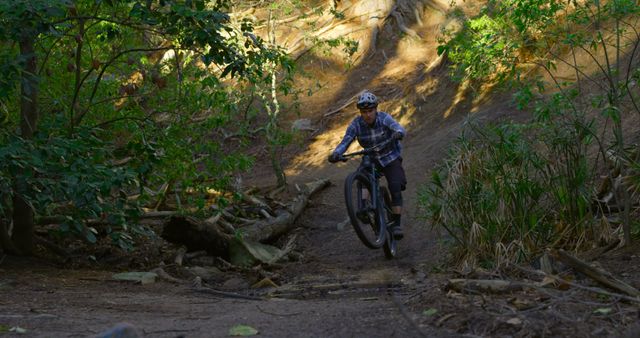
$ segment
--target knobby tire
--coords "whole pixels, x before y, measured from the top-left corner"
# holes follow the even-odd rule
[[[392,259],[396,256],[397,252],[397,240],[394,238],[390,224],[392,215],[391,202],[390,193],[386,187],[380,187],[380,192],[379,197],[381,201],[380,205],[382,206],[381,211],[381,218],[384,222],[384,227],[387,232],[386,239],[383,245],[383,249],[386,259]]]
[[[350,221],[358,237],[366,247],[373,249],[377,249],[385,244],[386,234],[384,222],[380,221],[381,217],[378,216],[384,213],[375,210],[371,210],[373,214],[369,221],[374,224],[368,224],[363,222],[358,218],[357,213],[363,207],[360,202],[362,199],[362,190],[363,186],[369,192],[369,196],[372,197],[372,185],[367,176],[359,172],[353,172],[345,179],[345,198],[346,206]]]

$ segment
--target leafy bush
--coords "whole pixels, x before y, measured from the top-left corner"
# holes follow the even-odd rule
[[[68,137],[50,124],[50,129],[46,129],[36,134],[33,140],[25,140],[13,135],[5,135],[6,142],[0,148],[0,200],[4,201],[16,198],[22,198],[41,216],[64,216],[63,220],[54,231],[58,234],[76,234],[90,242],[95,242],[97,230],[87,224],[87,220],[97,221],[108,226],[105,231],[118,244],[123,247],[129,247],[131,237],[129,233],[132,227],[137,228],[134,217],[139,214],[138,203],[127,199],[127,192],[130,187],[137,185],[141,173],[138,168],[116,166],[109,146],[101,140],[90,129],[81,129],[72,137]],[[7,205],[0,205],[0,218],[10,218],[10,211]]]
[[[453,73],[457,79],[467,78],[478,80],[484,80],[489,79],[500,82],[514,80],[519,72],[519,68],[547,46],[542,42],[557,18],[556,13],[566,6],[561,2],[553,0],[513,0],[501,1],[489,0],[478,16],[471,18],[465,18],[460,11],[452,11],[454,15],[463,22],[461,29],[456,31],[444,31],[440,39],[439,54],[446,53],[452,63]]]

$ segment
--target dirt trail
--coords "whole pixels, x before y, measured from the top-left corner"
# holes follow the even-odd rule
[[[469,116],[489,121],[503,117],[519,119],[507,96],[472,96],[469,88],[448,80],[446,67],[435,53],[437,31],[445,19],[440,10],[431,8],[423,18],[423,26],[411,26],[422,38],[401,37],[398,32],[382,31],[375,54],[365,54],[347,74],[341,66],[310,56],[305,66],[314,79],[327,85],[316,95],[304,99],[302,106],[310,108],[303,117],[311,119],[318,131],[308,136],[303,149],[293,146],[286,150],[287,172],[291,186],[320,178],[329,178],[333,185],[313,197],[308,207],[297,221],[296,245],[303,258],[268,271],[279,286],[269,289],[250,288],[259,272],[254,270],[229,270],[214,287],[239,294],[263,297],[261,301],[235,298],[203,292],[191,283],[173,283],[163,280],[145,285],[116,282],[111,278],[114,271],[66,270],[38,261],[7,257],[0,258],[0,337],[92,337],[120,322],[132,323],[143,337],[226,337],[233,326],[243,324],[258,329],[260,337],[392,337],[529,336],[620,336],[624,326],[637,320],[637,311],[613,301],[587,298],[575,290],[560,295],[525,292],[512,295],[452,294],[442,289],[451,274],[439,273],[444,253],[438,244],[442,238],[418,217],[418,188],[429,179],[429,172],[443,156]],[[405,238],[399,243],[399,256],[393,260],[385,259],[382,250],[370,250],[361,244],[350,225],[337,229],[346,218],[342,190],[343,178],[358,165],[356,161],[335,165],[327,164],[326,157],[339,141],[346,126],[357,112],[351,105],[329,116],[364,88],[372,89],[382,100],[381,109],[390,113],[407,128],[408,135],[403,141],[404,164],[409,183],[405,194]],[[640,286],[640,257],[631,249],[600,261],[613,272]],[[257,167],[246,179],[247,184],[274,183],[269,167]],[[618,309],[609,315],[594,315],[594,303],[601,309]],[[160,250],[148,254],[166,254]]]
[[[425,289],[437,288],[439,280],[428,277],[440,254],[435,244],[438,239],[416,216],[416,198],[417,188],[458,130],[461,119],[470,107],[468,102],[454,101],[459,86],[441,79],[447,72],[442,66],[428,67],[425,60],[437,61],[434,50],[436,23],[425,22],[421,32],[423,41],[409,40],[399,44],[395,32],[381,38],[384,44],[346,75],[340,70],[318,73],[324,82],[343,84],[327,87],[314,103],[313,98],[303,104],[319,108],[308,116],[325,128],[301,151],[295,151],[288,168],[290,183],[302,183],[321,177],[330,179],[333,185],[315,197],[298,222],[298,249],[304,254],[301,261],[289,264],[277,272],[280,276],[276,297],[261,301],[245,300],[215,296],[196,291],[189,285],[176,285],[164,281],[147,285],[132,285],[111,281],[111,271],[61,270],[35,262],[26,262],[11,258],[0,264],[0,332],[7,337],[21,335],[6,331],[11,328],[24,328],[28,337],[84,337],[94,335],[119,322],[130,322],[146,337],[225,337],[232,325],[243,324],[258,328],[261,337],[384,337],[447,336],[446,331],[418,324],[421,315],[404,304]],[[410,183],[405,194],[405,210],[406,238],[401,241],[397,260],[385,260],[382,250],[372,251],[360,243],[349,224],[340,231],[336,226],[346,219],[342,193],[342,179],[358,165],[354,162],[333,166],[324,161],[328,152],[338,141],[355,111],[350,105],[339,113],[325,119],[322,115],[364,88],[373,89],[383,100],[381,108],[391,113],[408,129],[408,137],[403,141],[406,172]],[[236,285],[226,285],[234,291],[243,292],[247,282],[240,279]],[[268,179],[269,171],[256,171],[265,173],[253,180]],[[26,273],[17,267],[30,265],[34,268]],[[381,71],[391,64],[391,70]]]

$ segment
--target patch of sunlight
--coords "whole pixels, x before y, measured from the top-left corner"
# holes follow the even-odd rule
[[[484,102],[490,98],[490,94],[492,93],[492,89],[495,87],[495,83],[491,82],[493,83],[486,83],[482,84],[480,88],[479,93],[473,100],[472,103],[472,107],[470,111],[471,112],[473,113],[478,112],[479,108]]]
[[[445,11],[442,8],[449,8],[448,4],[440,8],[436,7],[426,6],[423,14],[422,21],[418,24],[413,25],[410,29],[417,31],[421,38],[418,38],[406,35],[398,40],[393,57],[390,55],[384,71],[390,73],[397,72],[403,69],[416,69],[419,64],[427,64],[432,63],[439,58],[437,54],[437,37],[443,29],[451,30],[460,29],[455,27],[462,26],[458,19],[447,18]]]
[[[389,110],[389,114],[401,125],[407,129],[410,129],[412,125],[414,115],[416,111],[415,107],[406,103],[407,102],[403,102],[394,108]]]
[[[397,119],[398,123],[408,129],[412,124],[413,119],[412,118],[416,110],[415,108],[412,108],[408,113],[403,115],[398,118]]]
[[[449,107],[443,114],[443,118],[446,119],[451,115],[453,111],[457,106],[460,102],[464,101],[466,94],[468,88],[469,88],[470,83],[469,81],[465,81],[460,84],[460,85],[451,105]]]
[[[313,142],[309,144],[306,150],[295,157],[291,162],[290,166],[285,170],[285,174],[289,176],[295,176],[300,174],[311,167],[318,167],[326,165],[328,156],[332,150],[336,147],[341,140],[347,127],[351,121],[350,119],[340,125],[317,136]],[[344,113],[348,114],[350,112],[346,111]],[[356,142],[354,142],[353,147]]]
[[[378,282],[382,283],[395,281],[397,272],[395,272],[389,269],[382,269],[379,267],[370,269],[362,270],[360,274],[360,280],[368,281],[373,283],[374,282]]]
[[[412,72],[419,68],[419,65],[423,64],[425,59],[437,58],[437,56],[433,50],[433,48],[429,48],[414,38],[406,38],[407,41],[398,45],[396,49],[396,54],[392,57],[383,50],[379,50],[387,60],[380,76],[387,77],[392,77],[396,75],[402,76],[408,72]]]
[[[175,50],[171,49],[169,50],[168,50],[162,55],[161,60],[162,63],[168,62],[174,59],[176,55],[175,52]]]
[[[139,71],[134,71],[124,83],[120,85],[119,92],[121,97],[115,101],[115,107],[119,109],[127,102],[128,97],[135,94],[142,85],[144,79],[144,75]]]
[[[368,16],[373,23],[371,24],[377,24],[378,18],[385,18],[389,14],[393,7],[395,1],[387,0],[380,1],[357,1],[353,6],[351,10],[351,16],[361,16],[365,17]]]
[[[424,101],[426,101],[428,96],[435,94],[438,89],[438,85],[440,84],[440,78],[431,77],[418,84],[414,87],[416,92],[420,97]]]
[[[412,37],[407,37],[402,39],[398,45],[397,52],[398,57],[404,60],[408,60],[418,62],[422,62],[430,57],[436,57],[436,51],[427,44],[422,41]]]

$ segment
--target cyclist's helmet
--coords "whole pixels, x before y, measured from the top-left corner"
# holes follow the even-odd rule
[[[364,90],[359,96],[357,102],[357,108],[360,109],[370,108],[374,108],[378,106],[378,100],[376,96],[368,90]]]

